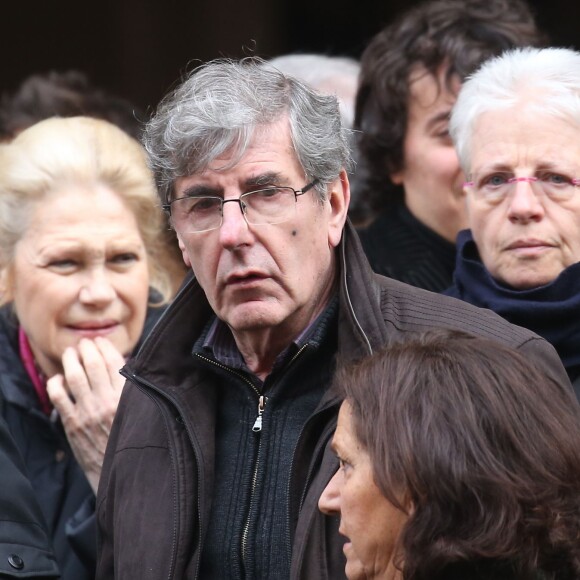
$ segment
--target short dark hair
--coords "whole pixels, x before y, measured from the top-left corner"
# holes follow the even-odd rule
[[[512,47],[544,45],[545,37],[537,30],[531,10],[523,0],[436,0],[424,3],[406,12],[376,35],[363,53],[355,111],[355,129],[359,130],[360,163],[365,168],[364,177],[360,184],[361,201],[366,208],[376,211],[402,199],[403,189],[391,182],[388,175],[403,168],[404,158],[404,142],[408,122],[409,76],[417,66],[423,67],[436,78],[440,65],[447,65],[446,78],[447,86],[451,89],[451,79],[457,75],[462,81],[485,60]]]
[[[112,95],[102,89],[94,87],[85,74],[74,70],[64,72],[54,71],[32,75],[26,78],[14,92],[4,94],[0,101],[0,139],[5,140],[12,139],[20,132],[42,120],[53,117],[67,117],[86,116],[105,120],[117,126],[137,140],[141,139],[142,129],[142,116],[130,102],[120,97]]]
[[[401,537],[404,578],[410,580],[447,578],[450,570],[459,567],[467,570],[477,562],[478,571],[495,564],[510,570],[510,578],[529,579],[541,571],[549,578],[579,578],[580,564],[580,408],[572,392],[547,376],[517,351],[491,341],[454,330],[437,330],[419,334],[405,342],[392,344],[372,356],[338,371],[334,385],[351,406],[355,435],[370,455],[376,484],[387,499],[403,510],[400,500],[403,496],[412,507]]]

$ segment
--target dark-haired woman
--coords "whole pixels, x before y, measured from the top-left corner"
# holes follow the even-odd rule
[[[432,331],[405,343],[395,344],[338,374],[336,385],[344,397],[332,445],[340,460],[340,468],[320,497],[320,510],[330,515],[341,514],[340,532],[345,536],[346,573],[349,579],[428,580],[570,580],[580,578],[580,409],[572,393],[551,380],[518,353],[493,342],[454,331]]]

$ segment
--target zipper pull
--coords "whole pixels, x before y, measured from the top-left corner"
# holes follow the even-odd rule
[[[253,425],[252,430],[254,432],[260,432],[262,429],[262,416],[264,411],[266,399],[262,394],[259,398],[258,407],[258,414]]]

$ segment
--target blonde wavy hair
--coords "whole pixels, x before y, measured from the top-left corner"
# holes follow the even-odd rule
[[[141,145],[122,130],[106,121],[85,117],[67,118],[52,118],[38,123],[22,132],[9,144],[0,145],[0,268],[9,279],[16,245],[26,231],[32,211],[31,206],[42,201],[46,195],[64,186],[76,185],[83,186],[103,185],[115,192],[127,205],[136,217],[137,224],[147,252],[150,284],[158,293],[154,303],[166,303],[171,295],[170,277],[163,266],[167,253],[162,235],[163,219],[152,174],[147,165],[146,153]]]

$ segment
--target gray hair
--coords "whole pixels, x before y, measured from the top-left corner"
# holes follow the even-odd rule
[[[286,75],[291,75],[308,84],[316,90],[323,93],[335,95],[338,99],[343,126],[351,129],[354,121],[354,107],[358,84],[360,65],[355,59],[348,57],[332,56],[320,54],[288,54],[271,59],[269,63]]]
[[[214,159],[227,152],[233,152],[233,160],[223,170],[229,169],[239,161],[251,143],[256,131],[283,118],[288,117],[293,148],[307,180],[318,180],[317,190],[321,199],[325,199],[327,186],[338,177],[341,169],[350,167],[350,154],[347,142],[348,130],[342,127],[337,99],[330,95],[321,95],[294,78],[285,75],[261,59],[248,58],[238,61],[219,59],[200,66],[176,89],[162,101],[155,115],[146,126],[144,140],[161,198],[166,202],[170,200],[175,179],[203,171]]]
[[[580,123],[580,53],[570,49],[556,48],[522,48],[509,51],[486,62],[464,83],[452,112],[450,123],[450,133],[456,148],[461,165],[465,172],[469,174],[471,167],[471,141],[477,119],[485,112],[509,109],[524,106],[542,115],[548,115]]]

